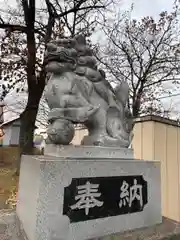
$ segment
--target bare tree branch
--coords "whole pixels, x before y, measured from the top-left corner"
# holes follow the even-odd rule
[[[174,12],[170,13],[164,12],[160,13],[159,20],[155,21],[152,17],[145,17],[138,21],[127,17],[123,18],[119,14],[119,19],[115,19],[110,23],[105,22],[103,27],[107,40],[107,41],[100,51],[99,60],[106,68],[111,77],[118,81],[126,80],[129,84],[131,94],[130,98],[133,114],[135,117],[142,113],[143,106],[147,104],[147,97],[149,97],[150,101],[155,102],[160,94],[167,90],[162,88],[167,81],[172,84],[176,84],[180,79],[180,56],[179,52],[180,47],[179,42],[180,31],[178,27],[179,12],[180,8],[179,3],[175,8]]]

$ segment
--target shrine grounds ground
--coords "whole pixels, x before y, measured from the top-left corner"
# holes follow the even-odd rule
[[[10,209],[15,207],[16,205],[16,195],[18,187],[18,179],[15,175],[15,171],[16,161],[18,157],[18,147],[4,147],[0,146],[0,210],[3,209]],[[37,149],[35,149],[36,154],[40,155],[40,151]]]

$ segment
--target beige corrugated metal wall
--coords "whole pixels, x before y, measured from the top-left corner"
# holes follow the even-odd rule
[[[161,166],[162,204],[162,214],[165,216],[180,222],[180,127],[173,121],[166,120],[162,118],[150,116],[148,116],[137,120],[134,129],[134,134],[133,145],[135,158],[145,160],[153,160],[161,162]],[[87,129],[78,129],[72,143],[76,145],[80,144],[81,141],[84,135],[87,135]]]
[[[83,137],[87,135],[88,133],[87,129],[82,128],[78,128],[80,129],[77,129],[74,137],[72,141],[72,144],[76,145],[80,145],[81,141],[83,138]]]
[[[162,205],[162,212],[164,216],[168,217],[177,221],[180,221],[180,127],[174,124],[172,125],[170,121],[168,123],[163,121],[163,119],[154,117],[148,121],[141,121],[136,123],[134,130],[134,136],[133,145],[135,158],[146,160],[156,160],[161,162],[161,167]]]

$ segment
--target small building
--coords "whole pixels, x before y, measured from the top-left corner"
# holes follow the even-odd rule
[[[0,128],[0,146],[2,146],[2,143],[4,134],[3,129]]]
[[[20,118],[4,122],[0,125],[0,130],[1,134],[0,141],[0,165],[3,164],[3,166],[9,164],[13,167],[15,163],[19,156],[19,143],[20,125]]]
[[[12,120],[11,121],[5,122],[0,125],[1,133],[3,133],[1,139],[2,137],[1,144],[4,146],[15,146],[19,145],[20,126],[20,118]]]
[[[12,147],[16,147],[19,145],[20,129],[21,123],[20,116],[16,114],[17,115],[13,116],[10,113],[10,119],[4,117],[6,112],[4,111],[5,105],[2,105],[4,104],[0,102],[0,146],[9,147],[14,146]],[[35,139],[35,146],[37,141]],[[37,128],[35,125],[35,129]]]
[[[10,146],[18,146],[19,144],[20,126],[20,117],[16,115],[17,116],[14,116],[10,115],[9,117],[5,117],[5,116],[7,113],[6,105],[2,102],[0,102],[0,145],[3,146],[9,147]]]

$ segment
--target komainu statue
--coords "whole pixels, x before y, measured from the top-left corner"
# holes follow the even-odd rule
[[[48,121],[49,121],[47,144],[52,144],[69,145],[75,134],[74,125],[79,123],[83,124],[87,127],[89,134],[82,141],[81,145],[112,146],[128,148],[132,139],[133,119],[127,105],[129,94],[129,87],[127,82],[122,82],[114,90],[106,79],[105,72],[97,67],[97,63],[92,51],[86,43],[86,38],[82,36],[78,36],[71,39],[60,39],[48,44],[45,56],[46,71],[50,76],[47,83],[45,96],[50,110]]]

